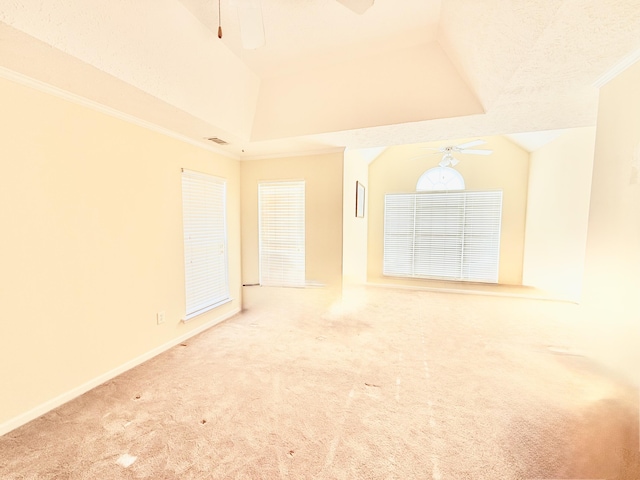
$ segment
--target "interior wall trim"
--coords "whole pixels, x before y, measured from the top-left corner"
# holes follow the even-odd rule
[[[139,356],[60,395],[39,405],[28,411],[0,424],[0,436],[4,435],[17,428],[80,396],[90,390],[145,362],[196,335],[230,318],[240,312],[240,308],[238,307],[229,312],[219,316],[188,332]]]
[[[344,154],[345,148],[347,147],[340,146],[336,147],[328,146],[325,148],[321,148],[313,150],[303,151],[296,150],[296,151],[275,154],[257,155],[254,156],[250,155],[244,155],[238,158],[242,161],[252,161],[274,159],[278,159],[307,156],[317,156],[331,154]]]
[[[625,57],[617,64],[607,71],[597,79],[593,84],[593,86],[599,89],[601,88],[620,74],[635,63],[640,60],[640,48]]]
[[[19,73],[11,70],[4,67],[0,67],[0,77],[5,79],[63,99],[79,105],[161,134],[192,145],[238,161],[239,157],[229,152],[217,147],[206,140],[199,141],[187,136],[132,115],[128,114],[89,99]]]

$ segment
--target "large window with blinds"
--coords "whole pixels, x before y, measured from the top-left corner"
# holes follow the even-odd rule
[[[186,311],[185,320],[192,318],[230,300],[228,275],[226,217],[226,179],[188,170],[182,170],[183,222],[185,266]]]
[[[498,276],[502,206],[502,191],[482,191],[475,192],[386,194],[385,199],[384,228],[384,256],[383,275],[402,277],[427,278],[498,283]]]
[[[286,286],[297,287],[305,285],[305,181],[280,181],[278,182],[261,182],[258,186],[259,208],[259,244],[260,266],[260,284],[266,286]]]

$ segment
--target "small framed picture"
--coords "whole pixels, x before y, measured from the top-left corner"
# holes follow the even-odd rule
[[[356,217],[363,218],[365,214],[365,186],[357,180],[356,185]]]

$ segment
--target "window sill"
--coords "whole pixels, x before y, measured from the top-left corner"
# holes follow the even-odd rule
[[[181,320],[183,323],[187,323],[189,321],[194,318],[210,311],[218,307],[228,303],[234,300],[230,297],[214,304],[210,305],[190,314],[184,316]]]

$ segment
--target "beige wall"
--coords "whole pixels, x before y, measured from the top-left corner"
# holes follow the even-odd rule
[[[492,149],[494,153],[490,156],[458,155],[460,162],[455,168],[464,176],[467,190],[480,190],[503,189],[503,211],[500,256],[499,284],[521,284],[523,255],[529,160],[529,153],[503,137],[486,137],[487,143],[478,148]],[[424,171],[437,165],[441,158],[438,154],[431,155],[423,147],[440,147],[442,142],[427,144],[390,147],[369,166],[369,222],[368,245],[368,281],[376,283],[389,283],[411,285],[422,285],[425,281],[417,279],[400,279],[382,276],[384,211],[384,195],[388,193],[409,192],[415,191],[417,180]],[[453,144],[461,143],[472,139],[453,140]]]
[[[640,181],[632,163],[634,159],[640,162],[640,81],[640,63],[637,63],[602,88],[600,96],[590,208],[582,302],[582,309],[585,315],[585,334],[599,357],[608,364],[616,367],[640,383],[640,251]]]
[[[344,194],[343,211],[343,280],[345,284],[365,284],[367,277],[367,250],[368,208],[366,199],[368,192],[368,170],[369,162],[363,156],[360,150],[346,149],[344,156],[344,183],[343,190]],[[362,183],[365,187],[365,218],[357,218],[355,214],[356,204],[356,182]]]
[[[580,299],[584,266],[595,137],[595,126],[569,130],[549,144],[532,153],[530,164],[523,274],[523,283],[546,291],[557,297],[576,301]]]
[[[343,152],[310,156],[263,160],[245,161],[241,163],[242,189],[242,280],[244,284],[259,284],[258,210],[258,182],[263,181],[290,180],[305,180],[306,274],[307,282],[339,287],[341,283],[342,269],[342,217]]]
[[[238,162],[39,91],[0,79],[0,163],[0,222],[2,229],[0,256],[0,336],[3,340],[0,350],[0,428],[5,430],[44,406],[50,408],[67,395],[91,381],[240,308],[240,171]],[[228,216],[230,279],[233,301],[185,324],[180,322],[185,310],[181,197],[181,166],[228,178]],[[156,315],[160,311],[166,312],[166,324],[156,325]]]

